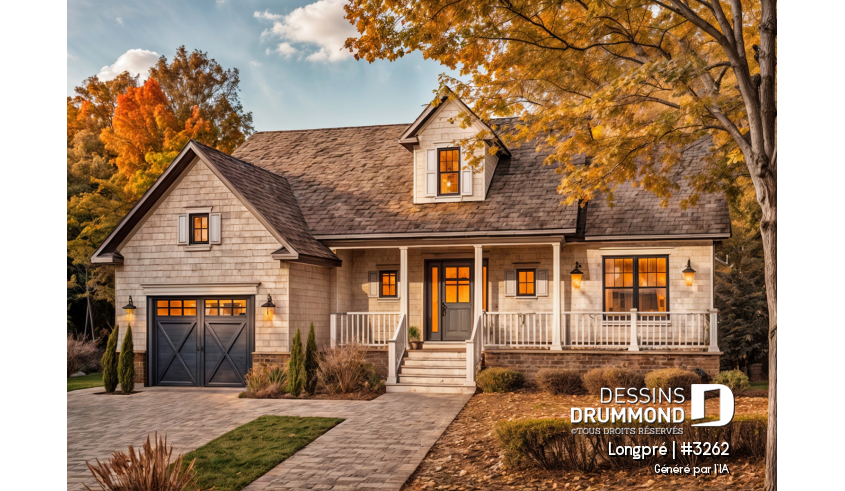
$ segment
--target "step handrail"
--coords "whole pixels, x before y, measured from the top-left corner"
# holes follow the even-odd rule
[[[466,378],[467,385],[475,385],[476,370],[480,362],[483,345],[481,335],[483,331],[482,326],[484,315],[483,310],[478,316],[471,334],[469,338],[466,342],[466,361],[467,365]]]
[[[388,342],[388,350],[389,354],[388,365],[388,375],[387,384],[396,384],[398,379],[397,375],[404,356],[407,340],[406,315],[402,313],[393,336]]]

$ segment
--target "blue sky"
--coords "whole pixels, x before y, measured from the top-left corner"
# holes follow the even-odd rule
[[[241,100],[246,111],[252,111],[256,130],[276,130],[400,123],[410,123],[432,98],[438,75],[449,70],[415,53],[395,62],[380,61],[372,64],[354,59],[336,48],[355,30],[342,18],[342,0],[293,0],[287,1],[235,0],[115,2],[83,0],[68,0],[67,93],[89,76],[101,73],[105,77],[126,69],[144,71],[159,54],[171,59],[177,47],[184,44],[189,51],[196,49],[205,51],[225,68],[239,68]]]

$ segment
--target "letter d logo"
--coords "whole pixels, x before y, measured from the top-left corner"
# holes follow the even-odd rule
[[[731,421],[734,415],[734,398],[732,392],[727,386],[719,384],[692,384],[691,389],[691,418],[694,420],[705,418],[705,393],[709,391],[720,390],[720,409],[719,420],[694,424],[691,426],[712,427],[726,426]]]

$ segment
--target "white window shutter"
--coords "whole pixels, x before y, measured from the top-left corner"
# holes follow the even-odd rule
[[[426,152],[426,196],[437,196],[437,149],[428,149]]]
[[[209,216],[209,244],[221,244],[221,213],[211,213]]]
[[[541,270],[537,270],[536,284],[536,288],[537,296],[549,296],[548,279],[548,269],[543,269]]]
[[[188,242],[189,229],[188,224],[188,214],[179,214],[177,222],[177,244],[187,244]]]
[[[462,169],[461,174],[461,195],[467,196],[473,194],[473,172],[471,168],[467,166],[466,168]],[[461,159],[463,164],[463,156]]]
[[[515,270],[505,270],[505,296],[516,296],[516,277]]]
[[[372,272],[368,272],[369,290],[369,297],[379,297],[379,276],[378,272]]]

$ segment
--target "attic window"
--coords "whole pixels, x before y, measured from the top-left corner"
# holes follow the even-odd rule
[[[189,216],[190,226],[190,244],[209,244],[209,214],[192,214]]]
[[[445,148],[438,150],[438,195],[443,196],[460,194],[460,148]]]

